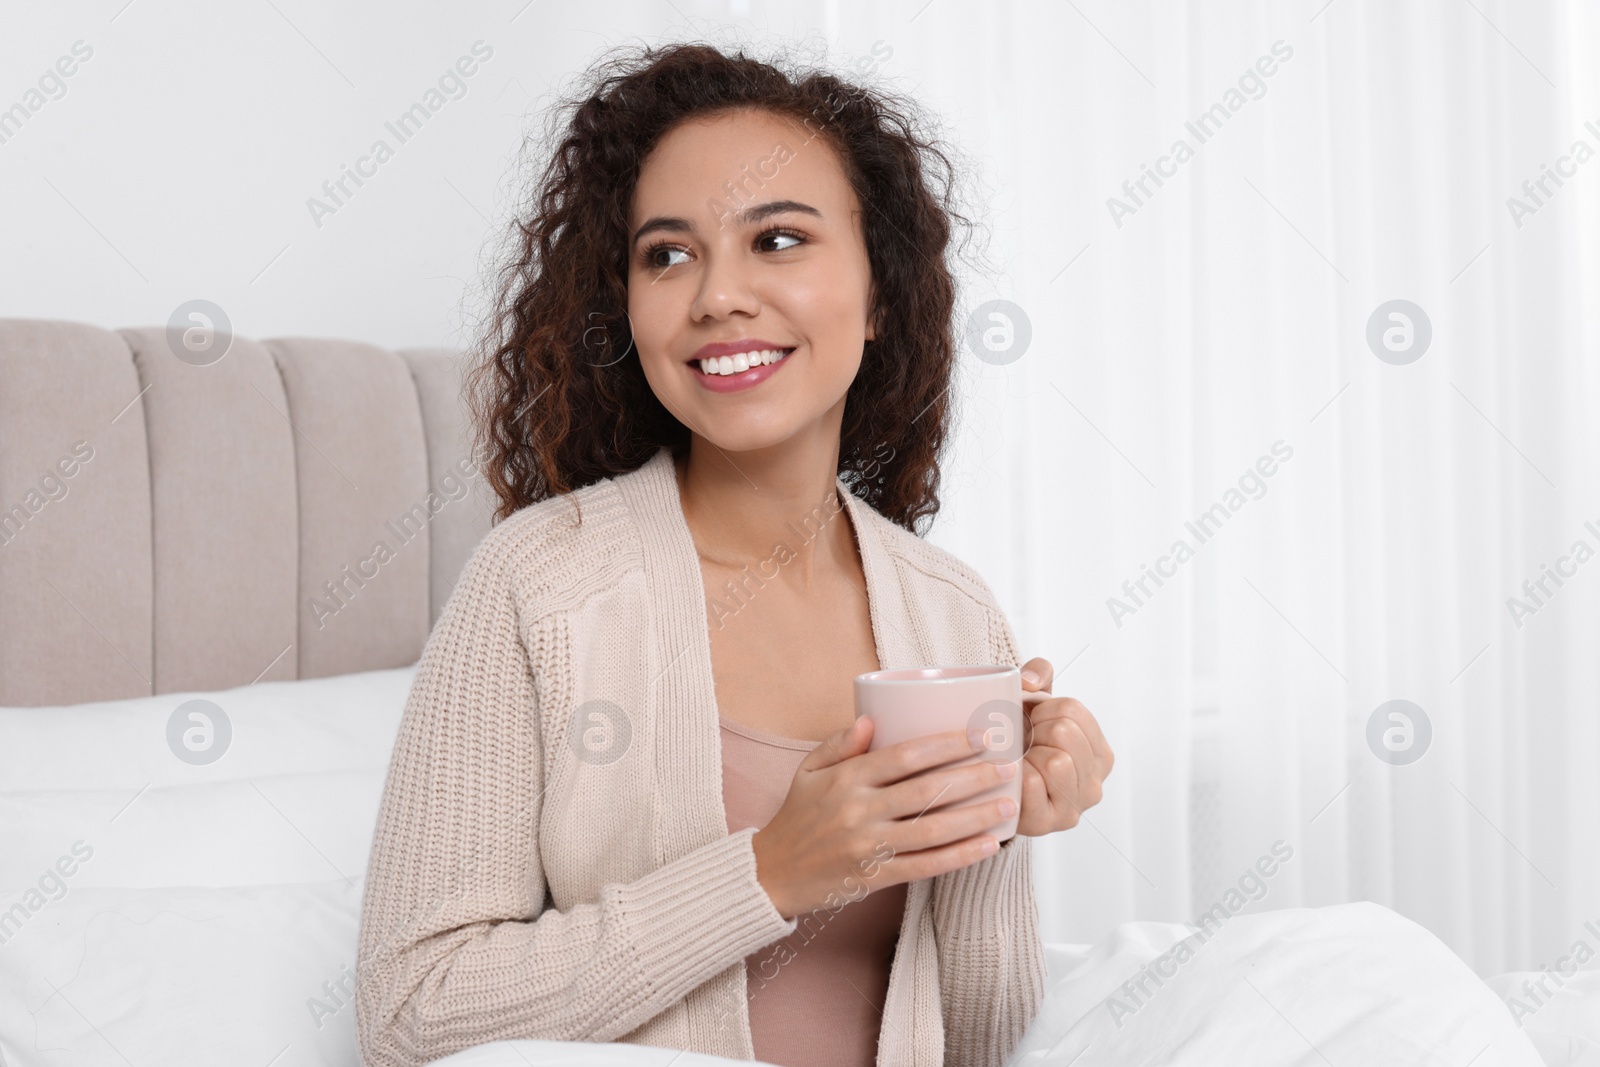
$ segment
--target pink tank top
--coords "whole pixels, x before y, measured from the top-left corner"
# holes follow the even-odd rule
[[[746,956],[748,1006],[755,1058],[784,1067],[874,1067],[890,973],[906,901],[905,883],[874,890],[831,913],[827,908],[801,914],[795,932]],[[820,742],[780,737],[720,717],[723,797],[729,832],[766,825],[782,805],[800,761]],[[840,887],[841,898],[859,893],[863,883]]]

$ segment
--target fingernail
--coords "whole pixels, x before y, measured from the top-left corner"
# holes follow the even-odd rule
[[[1041,679],[1038,673],[1030,669],[1024,669],[1021,673],[1022,679],[1033,685],[1037,686],[1040,683]]]
[[[993,854],[998,849],[998,841],[991,837],[987,837],[980,846],[980,852],[983,854]]]
[[[1009,818],[1016,814],[1016,803],[1009,798],[1003,798],[1000,802],[999,807],[1002,817]]]
[[[1002,780],[1010,780],[1015,777],[1017,769],[1015,764],[1007,762],[998,765],[999,774]]]

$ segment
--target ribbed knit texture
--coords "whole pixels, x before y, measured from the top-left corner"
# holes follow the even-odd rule
[[[703,585],[669,453],[664,448],[638,470],[519,511],[494,528],[475,551],[426,644],[396,739],[369,859],[360,922],[355,1009],[361,1057],[366,1067],[416,1067],[473,1045],[513,1038],[635,1043],[752,1059],[743,957],[793,932],[757,881],[751,828],[729,835],[722,803],[720,742]],[[1030,839],[1017,836],[984,862],[909,885],[876,1063],[883,1067],[1000,1067],[1038,1012],[1046,978],[1032,883]],[[895,525],[838,484],[862,557],[880,666],[1020,662],[1010,628],[983,579],[955,557]]]

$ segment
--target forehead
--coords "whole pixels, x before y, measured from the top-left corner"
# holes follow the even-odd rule
[[[664,135],[644,162],[629,210],[630,230],[647,217],[662,214],[690,217],[717,217],[720,212],[755,202],[790,198],[814,205],[826,215],[849,212],[855,200],[839,158],[827,138],[793,118],[764,111],[734,111],[684,120]]]

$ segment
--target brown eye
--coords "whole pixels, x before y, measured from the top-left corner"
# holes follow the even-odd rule
[[[675,246],[664,244],[658,244],[646,250],[644,257],[647,265],[654,268],[663,269],[678,264],[674,262],[661,263],[658,257],[661,253],[681,253],[685,251]]]
[[[793,244],[788,245],[773,249],[773,251],[781,251],[788,250],[804,242],[803,236],[790,230],[784,229],[775,229],[764,232],[758,239],[758,243],[774,239],[787,239],[793,241]]]

